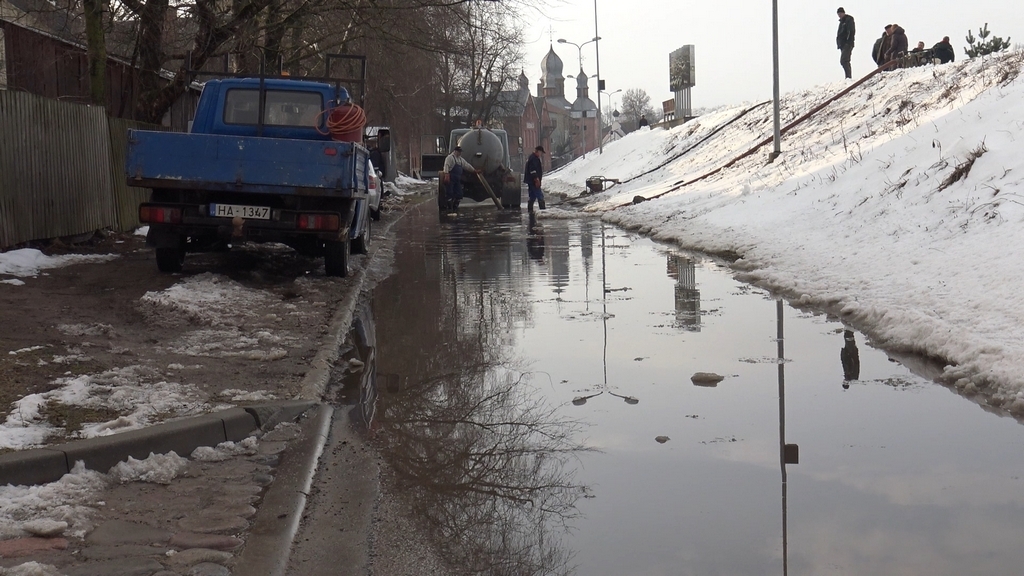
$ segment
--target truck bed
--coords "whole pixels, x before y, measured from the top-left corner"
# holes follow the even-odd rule
[[[142,187],[226,191],[253,193],[310,195],[364,198],[367,189],[366,172],[368,153],[360,144],[347,142],[300,140],[277,138],[129,130],[126,175],[130,185]]]

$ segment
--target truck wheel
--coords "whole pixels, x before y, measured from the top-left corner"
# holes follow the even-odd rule
[[[180,247],[157,247],[155,250],[157,265],[160,271],[166,273],[174,273],[181,272],[185,256],[185,248]]]
[[[439,212],[443,215],[447,213],[447,205],[446,190],[444,185],[439,177],[438,182],[438,190],[437,201]]]
[[[329,241],[325,243],[325,251],[324,255],[326,275],[330,277],[346,277],[348,273],[349,249],[350,251],[349,240],[343,241]]]
[[[351,241],[351,252],[354,254],[368,254],[368,252],[370,241],[370,237],[371,231],[370,222],[368,219],[366,228],[363,233],[363,234]]]

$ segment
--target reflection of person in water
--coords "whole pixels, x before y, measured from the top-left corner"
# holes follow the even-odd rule
[[[545,248],[545,241],[542,227],[537,225],[535,212],[529,212],[529,219],[527,241],[527,248],[530,258],[539,261],[543,260]]]
[[[848,389],[851,381],[859,380],[860,363],[859,362],[859,352],[856,345],[854,333],[850,330],[844,330],[844,346],[841,351],[840,357],[844,375],[843,388]]]

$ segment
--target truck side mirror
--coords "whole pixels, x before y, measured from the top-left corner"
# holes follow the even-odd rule
[[[388,134],[381,134],[378,138],[378,149],[382,152],[389,152],[391,148],[390,135]]]

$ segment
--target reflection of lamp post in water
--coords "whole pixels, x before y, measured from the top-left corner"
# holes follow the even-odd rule
[[[601,395],[607,392],[610,395],[624,400],[627,404],[634,405],[640,403],[638,398],[631,396],[625,396],[617,394],[608,389],[607,364],[607,348],[608,338],[607,321],[608,317],[607,308],[607,300],[606,296],[608,292],[606,280],[606,274],[605,227],[602,221],[601,228],[602,286],[602,313],[603,335],[603,389],[596,393],[585,396],[580,396],[576,397],[572,400],[572,404],[578,406],[586,404],[587,400]]]
[[[788,575],[788,527],[787,489],[788,481],[786,464],[797,464],[799,460],[798,444],[785,444],[785,413],[784,342],[783,303],[781,299],[776,301],[777,317],[778,382],[779,398],[779,423],[780,431],[779,435],[780,461],[782,485],[782,517],[783,539],[783,563],[784,575]]]

